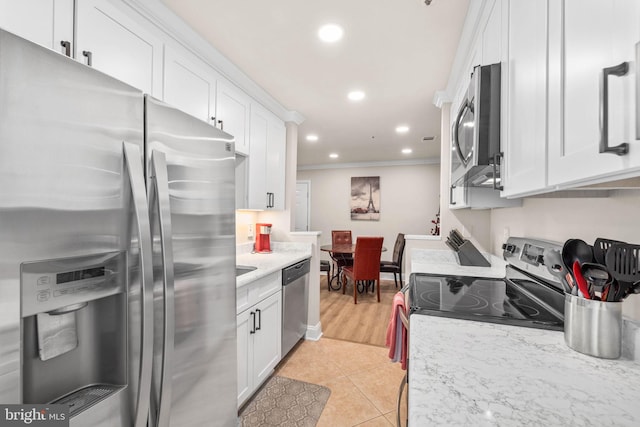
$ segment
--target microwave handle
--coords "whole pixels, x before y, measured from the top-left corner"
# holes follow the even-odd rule
[[[453,132],[453,142],[456,153],[459,159],[466,168],[468,162],[462,154],[461,149],[459,142],[459,130],[458,132],[460,121],[464,113],[468,109],[473,111],[473,104],[469,102],[466,98],[464,103],[459,110],[458,114],[455,121]]]
[[[505,186],[501,185],[497,185],[497,178],[499,171],[500,173],[499,167],[501,163],[500,159],[504,157],[504,154],[505,153],[502,152],[494,154],[493,159],[493,189],[496,190],[503,191]]]

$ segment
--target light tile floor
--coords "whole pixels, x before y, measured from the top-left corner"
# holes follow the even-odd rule
[[[400,367],[400,363],[392,363],[388,357],[388,348],[324,338],[318,341],[301,341],[275,370],[277,375],[326,386],[332,391],[317,426],[322,427],[382,426],[387,427],[396,425],[396,409],[399,386],[405,373]]]

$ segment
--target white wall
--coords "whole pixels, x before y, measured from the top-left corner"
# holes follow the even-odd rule
[[[320,244],[331,244],[331,229],[351,229],[354,236],[383,236],[387,251],[383,253],[382,259],[391,260],[394,244],[398,233],[413,234],[429,234],[432,224],[439,207],[440,167],[436,165],[417,165],[361,167],[340,169],[298,170],[297,180],[311,180],[311,220],[310,229],[322,232]],[[380,221],[352,221],[350,217],[350,195],[351,177],[359,176],[380,176]],[[327,255],[323,253],[323,258],[328,259]]]

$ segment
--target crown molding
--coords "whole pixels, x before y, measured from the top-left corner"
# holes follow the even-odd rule
[[[255,82],[225,56],[197,33],[163,3],[159,0],[110,0],[114,2],[124,3],[154,25],[166,35],[202,60],[281,119],[285,121],[290,121],[300,124],[305,120],[304,116],[296,111],[288,110],[270,94]]]
[[[297,168],[298,171],[311,170],[343,169],[377,167],[403,166],[428,165],[440,164],[440,158],[427,158],[423,159],[403,160],[390,161],[372,162],[337,163],[333,164],[300,165]]]

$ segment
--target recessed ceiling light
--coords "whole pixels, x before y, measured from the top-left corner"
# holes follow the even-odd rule
[[[402,153],[404,154],[408,154],[412,153],[412,149],[408,148],[404,148],[406,149],[402,149]]]
[[[314,134],[309,134],[306,136],[306,140],[309,141],[310,141],[314,142],[319,140],[318,136]]]
[[[353,101],[359,101],[365,98],[365,94],[364,92],[359,90],[355,90],[348,93],[348,98]]]
[[[409,130],[409,126],[403,125],[399,125],[401,126],[397,126],[395,130],[398,133],[407,133]]]
[[[318,31],[318,37],[323,41],[327,43],[333,43],[342,39],[344,33],[343,29],[339,25],[333,24],[324,24]]]
[[[330,153],[332,154],[329,154],[329,157],[334,159],[339,157],[338,154],[334,153]]]

